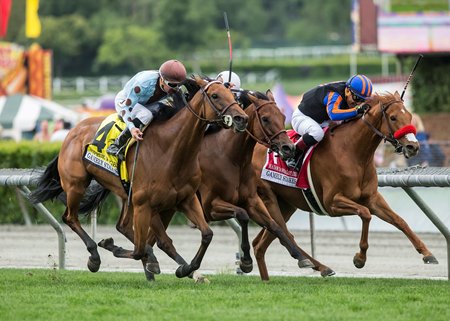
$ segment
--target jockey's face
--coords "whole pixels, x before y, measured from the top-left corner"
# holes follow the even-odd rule
[[[160,86],[163,91],[170,94],[175,92],[177,91],[179,87],[179,83],[174,83],[164,79],[163,77],[160,77]]]
[[[347,88],[345,90],[345,97],[347,104],[350,108],[353,108],[365,101],[354,94]]]

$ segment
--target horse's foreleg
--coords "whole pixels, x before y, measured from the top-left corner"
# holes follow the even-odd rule
[[[370,208],[373,214],[377,216],[386,222],[391,224],[396,227],[404,233],[408,238],[418,252],[423,255],[423,259],[424,263],[429,264],[438,264],[437,260],[434,256],[420,239],[411,229],[404,219],[403,219],[391,209],[380,193],[377,193],[374,197],[370,202]]]
[[[133,208],[132,203],[128,209],[125,199],[123,203],[120,217],[116,225],[116,229],[122,234],[130,241],[134,244],[133,217]],[[145,255],[141,259],[144,269],[147,280],[152,281],[155,279],[153,273],[160,274],[159,264],[153,252],[153,248],[147,244],[145,251]],[[133,258],[133,251],[127,250],[115,245],[113,238],[109,238],[103,240],[98,243],[99,246],[104,248],[112,252],[114,256],[122,258]],[[146,268],[149,262],[151,262],[152,270],[153,274],[149,272]]]
[[[248,205],[247,210],[250,217],[253,220],[258,224],[266,228],[278,238],[280,242],[288,251],[292,257],[298,260],[298,266],[301,268],[306,268],[314,266],[310,260],[303,255],[298,246],[291,238],[289,238],[290,233],[288,231],[287,235],[283,230],[271,217],[261,198],[257,197],[248,199]]]
[[[151,226],[147,234],[147,245],[154,244],[155,240],[158,247],[164,252],[171,258],[180,265],[187,265],[187,263],[177,252],[174,246],[171,238],[167,235],[166,230],[167,227],[164,223],[160,214],[153,216],[151,222]],[[147,265],[147,270],[151,271],[151,266]]]
[[[246,210],[240,207],[235,206],[229,203],[222,200],[216,200],[211,203],[212,209],[210,214],[212,221],[220,221],[232,218],[236,218],[239,222],[242,228],[242,236],[241,247],[243,255],[240,259],[240,269],[245,273],[250,273],[253,268],[253,264],[252,259],[250,253],[250,244],[248,234],[248,227],[249,217]]]
[[[177,269],[176,273],[177,277],[184,277],[189,275],[194,271],[199,269],[204,256],[213,236],[213,232],[208,225],[205,219],[203,211],[200,203],[195,193],[191,198],[180,204],[180,209],[192,223],[196,225],[201,232],[202,238],[201,244],[196,254],[192,260],[190,264],[181,266]]]
[[[362,224],[361,237],[359,246],[360,248],[360,252],[355,254],[353,261],[355,267],[360,268],[364,267],[367,258],[366,255],[368,247],[369,247],[368,242],[369,225],[372,216],[368,208],[357,203],[342,195],[343,194],[338,194],[334,196],[333,201],[330,207],[330,216],[358,215],[362,219]]]

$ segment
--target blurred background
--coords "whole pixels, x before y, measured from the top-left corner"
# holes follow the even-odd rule
[[[114,95],[132,75],[141,70],[158,68],[163,61],[174,58],[181,60],[191,73],[213,76],[230,67],[230,54],[224,16],[227,12],[232,44],[232,69],[241,76],[242,88],[263,91],[271,89],[281,110],[286,114],[288,127],[291,113],[297,106],[302,93],[320,83],[347,79],[355,73],[365,74],[372,79],[376,91],[402,92],[414,64],[420,54],[424,55],[405,94],[405,104],[414,114],[414,120],[423,149],[419,157],[408,161],[394,154],[389,144],[381,144],[375,159],[377,166],[385,167],[426,166],[450,166],[450,160],[450,10],[449,0],[343,0],[339,1],[273,0],[186,0],[182,1],[156,0],[82,0],[72,1],[50,0],[0,0],[0,134],[1,142],[0,168],[27,168],[45,165],[57,152],[65,133],[81,119],[95,115],[107,115],[114,112]],[[18,149],[31,152],[27,157],[16,157]],[[36,154],[36,141],[40,144],[47,154]]]

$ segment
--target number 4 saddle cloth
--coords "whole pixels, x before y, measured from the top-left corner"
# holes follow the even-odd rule
[[[125,161],[120,161],[116,155],[111,155],[106,152],[109,145],[112,144],[126,126],[126,124],[119,118],[117,112],[107,117],[101,124],[95,135],[92,143],[87,145],[84,154],[84,159],[92,164],[109,172],[120,178],[126,190],[129,183],[129,177]],[[130,146],[134,142],[133,138],[126,148],[125,156]]]

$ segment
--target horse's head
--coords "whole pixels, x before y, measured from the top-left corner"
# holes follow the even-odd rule
[[[194,81],[201,87],[197,95],[202,95],[203,104],[205,107],[202,112],[202,116],[198,115],[196,116],[211,123],[216,123],[223,127],[228,128],[233,127],[234,130],[241,132],[245,130],[248,121],[248,117],[236,101],[234,96],[229,88],[225,87],[223,83],[215,80],[207,81],[195,76]]]
[[[284,159],[293,157],[295,152],[295,146],[286,134],[285,125],[285,116],[277,106],[272,92],[268,90],[265,95],[261,93],[244,91],[241,95],[241,100],[245,102],[248,101],[248,106],[245,108],[246,112],[249,116],[249,124],[246,130],[249,135],[259,143],[280,154],[280,156]]]
[[[402,153],[407,158],[417,155],[420,145],[415,135],[417,130],[412,124],[412,115],[406,108],[398,92],[393,94],[389,93],[383,95],[375,94],[370,98],[366,102],[369,107],[362,118],[376,134],[392,144],[398,153]],[[371,122],[364,118],[370,115],[377,121]]]

